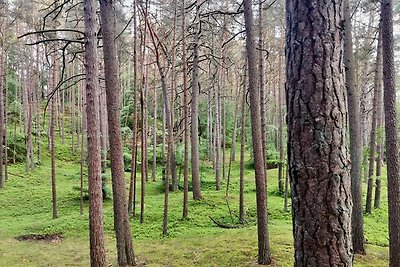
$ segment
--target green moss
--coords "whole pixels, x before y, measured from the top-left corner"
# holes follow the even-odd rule
[[[202,185],[204,198],[200,201],[194,201],[189,193],[189,219],[182,221],[182,207],[183,195],[182,191],[170,193],[169,226],[169,233],[167,237],[162,237],[163,185],[160,165],[157,170],[157,181],[146,183],[145,222],[140,224],[137,217],[131,219],[135,250],[139,262],[144,261],[150,266],[255,266],[257,253],[254,171],[249,167],[245,172],[245,203],[247,224],[237,229],[223,229],[217,226],[210,220],[209,216],[227,224],[237,224],[239,192],[239,161],[233,162],[232,166],[229,196],[225,197],[226,180],[222,183],[224,191],[215,192],[215,179],[210,162],[203,161],[201,168]],[[10,172],[19,176],[10,175],[5,187],[0,193],[0,266],[89,266],[88,232],[88,203],[84,202],[84,216],[79,215],[79,204],[80,168],[79,164],[80,152],[72,152],[70,148],[71,141],[67,139],[64,145],[57,141],[57,181],[58,219],[52,220],[51,185],[51,172],[48,150],[43,146],[43,164],[30,173],[26,173],[24,164],[10,165]],[[291,214],[283,211],[283,196],[276,194],[278,185],[276,168],[268,171],[268,186],[269,222],[272,254],[275,266],[293,266],[293,248]],[[382,181],[382,209],[365,216],[365,229],[368,242],[367,256],[355,256],[355,266],[388,266],[387,202],[386,181]],[[116,258],[112,200],[104,201],[104,212],[107,253],[108,262],[114,264]],[[39,234],[50,233],[63,233],[64,238],[60,243],[28,242],[17,241],[14,237],[33,233]],[[136,212],[140,210],[140,200],[136,204]],[[85,176],[84,185],[87,189],[87,177]],[[127,182],[131,175],[126,173]],[[140,171],[136,177],[140,181]],[[111,184],[108,180],[107,184],[111,189]],[[138,192],[140,192],[140,183],[138,183]]]

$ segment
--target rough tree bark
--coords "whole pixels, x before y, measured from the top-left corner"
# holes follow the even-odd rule
[[[258,83],[257,63],[253,27],[252,0],[244,0],[244,15],[246,31],[246,47],[247,55],[249,84],[251,120],[252,138],[255,174],[257,207],[258,246],[258,264],[270,264],[271,262],[268,228],[268,224],[267,201],[265,172],[266,172],[262,141],[261,117],[260,102],[260,91]]]
[[[89,212],[90,258],[92,267],[103,267],[107,266],[106,262],[104,242],[103,213],[103,200],[102,191],[100,141],[99,108],[98,96],[99,92],[98,73],[97,39],[96,10],[95,0],[84,0],[85,37],[85,61],[86,83],[86,94],[87,138],[88,181],[89,193]]]
[[[386,135],[387,178],[388,194],[389,229],[389,243],[390,267],[396,267],[400,266],[400,178],[399,144],[397,128],[396,101],[395,78],[394,48],[393,27],[393,4],[391,0],[381,0],[381,7],[382,38],[383,70],[384,94],[385,125]]]
[[[292,199],[295,257],[295,266],[352,266],[351,218],[352,206],[350,187],[349,162],[346,144],[347,115],[346,108],[346,97],[344,79],[342,26],[343,20],[343,3],[332,0],[325,1],[309,0],[311,1],[289,0],[286,2],[287,22],[287,73],[288,147],[288,154]]]
[[[359,254],[365,254],[364,234],[363,225],[362,190],[362,181],[361,177],[362,161],[362,145],[360,119],[360,108],[359,104],[360,100],[360,96],[355,83],[354,59],[353,52],[352,29],[350,13],[349,0],[344,0],[344,7],[345,30],[344,39],[344,60],[346,80],[347,100],[349,115],[348,114],[350,138],[350,151],[351,167],[350,171],[351,179],[351,189],[353,205],[352,216],[352,240],[354,253]]]
[[[200,1],[196,0],[196,22],[197,24],[194,38],[193,49],[193,63],[192,92],[191,115],[191,167],[192,177],[193,199],[198,200],[202,199],[201,192],[200,174],[199,165],[199,131],[198,127],[199,105],[199,81],[198,77],[199,73],[199,62],[200,30],[201,32],[200,23],[200,5],[199,7]]]
[[[114,226],[116,234],[117,244],[118,264],[121,266],[131,266],[135,265],[135,261],[132,243],[130,226],[128,216],[124,167],[120,117],[120,85],[118,71],[118,64],[116,51],[115,34],[115,21],[114,0],[100,0],[101,30],[103,40],[103,47],[106,87],[106,93],[108,120],[108,128],[110,148],[112,183],[114,211]]]
[[[265,65],[264,54],[264,50],[263,52],[264,47],[263,20],[264,15],[263,8],[263,1],[260,1],[258,5],[258,38],[259,36],[258,43],[258,60],[259,68],[258,66],[259,76],[259,88],[260,92],[259,94],[260,98],[261,122],[261,128],[262,148],[264,160],[265,170],[267,170],[267,142],[266,119],[266,107],[265,90],[264,63]],[[265,179],[267,182],[267,171],[265,171]]]

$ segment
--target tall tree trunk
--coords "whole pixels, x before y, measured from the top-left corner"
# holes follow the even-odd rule
[[[7,132],[8,126],[8,88],[9,90],[8,81],[8,70],[7,57],[7,53],[5,54],[4,69],[5,73],[4,78],[4,89],[5,87],[4,94],[4,145],[4,180],[7,181],[8,179],[8,130]],[[7,2],[6,0],[6,8],[8,7]]]
[[[173,143],[174,139],[173,134],[173,130],[172,111],[169,106],[170,103],[168,97],[167,82],[167,78],[168,68],[164,68],[161,64],[161,60],[158,48],[164,44],[158,43],[159,39],[156,35],[152,28],[147,19],[147,13],[145,19],[149,29],[150,34],[154,47],[155,54],[156,58],[156,64],[160,75],[162,92],[164,105],[166,124],[168,132],[168,151],[166,168],[165,187],[164,209],[163,218],[163,234],[166,235],[168,227],[168,210],[169,202],[168,204],[169,186],[169,171],[171,171],[171,176],[174,171],[175,166],[173,166],[174,156]],[[163,49],[163,50],[165,54],[165,50]]]
[[[220,109],[221,105],[220,96],[220,82],[221,76],[219,71],[219,67],[218,66],[216,71],[217,73],[216,77],[217,81],[212,81],[214,82],[214,87],[213,85],[215,96],[214,94],[215,106],[215,126],[214,130],[215,146],[216,151],[215,156],[215,174],[216,186],[216,190],[220,190],[221,184],[221,135],[220,137],[221,129],[221,114]],[[215,82],[218,84],[215,86]]]
[[[366,209],[366,213],[372,213],[372,202],[374,174],[374,165],[376,160],[375,156],[376,154],[377,124],[380,115],[378,112],[378,108],[379,102],[382,97],[382,74],[381,70],[382,58],[382,44],[381,31],[379,31],[378,43],[377,54],[375,75],[374,82],[374,87],[373,110],[373,115],[372,122],[370,139],[369,162],[368,183],[367,190]]]
[[[99,111],[100,131],[100,144],[101,158],[101,162],[102,170],[105,170],[107,167],[107,145],[106,141],[107,135],[107,130],[106,121],[107,119],[105,111],[106,107],[103,100],[104,96],[103,97],[104,92],[102,84],[99,84],[99,92],[98,97],[99,107]],[[70,105],[72,105],[71,102]]]
[[[376,118],[376,133],[377,131],[376,140],[376,150],[377,154],[376,161],[376,174],[375,191],[374,208],[380,208],[380,202],[381,182],[380,178],[381,174],[383,148],[382,143],[383,132],[381,130],[383,118],[383,93],[382,89],[383,85],[382,60],[382,33],[381,26],[379,26],[379,32],[377,52],[376,73],[376,82],[377,82],[374,94],[377,96],[374,95],[374,109],[376,109],[376,115],[374,114]]]
[[[245,162],[245,143],[246,139],[245,138],[246,130],[245,125],[246,127],[246,104],[247,84],[247,59],[244,67],[243,90],[242,96],[241,117],[241,130],[240,153],[240,176],[239,180],[240,182],[239,201],[239,220],[243,223],[245,219],[244,200],[244,184]]]
[[[400,178],[399,142],[398,138],[396,108],[395,71],[394,54],[393,23],[393,4],[391,0],[381,0],[381,7],[382,39],[383,69],[384,93],[385,124],[386,136],[387,177],[388,181],[388,203],[389,225],[389,243],[390,267],[395,267],[400,266]]]
[[[82,126],[81,136],[82,140],[80,148],[81,152],[80,165],[80,215],[83,215],[83,207],[84,201],[83,197],[84,189],[84,171],[85,153],[85,148],[84,143],[85,145],[84,139],[85,135],[86,115],[83,109],[83,106],[86,104],[83,99],[84,99],[83,92],[82,93],[82,118]]]
[[[237,121],[239,105],[239,99],[241,92],[240,87],[238,87],[237,89],[237,93],[236,93],[234,105],[235,105],[233,127],[232,142],[231,147],[229,160],[228,167],[228,177],[227,175],[228,181],[230,181],[231,173],[232,162],[235,160],[235,147],[237,131]],[[240,82],[238,82],[239,86],[240,86]]]
[[[287,50],[287,73],[288,147],[289,171],[291,180],[295,266],[352,266],[351,214],[352,206],[350,187],[349,166],[346,143],[347,119],[343,58],[343,42],[341,30],[343,3],[331,0],[325,2],[288,0],[286,5],[287,19]]]
[[[177,1],[175,0],[173,2],[174,9],[173,26],[173,34],[171,58],[171,62],[172,66],[171,73],[170,104],[170,109],[172,128],[173,130],[174,120],[174,102],[176,86],[176,75],[175,70],[176,66],[175,62],[176,48],[176,31],[177,25],[176,27],[177,13]],[[171,190],[174,191],[178,190],[178,180],[176,171],[175,152],[174,146],[174,142],[170,143],[171,149],[170,163],[172,183]]]
[[[37,87],[35,90],[36,94],[35,92],[36,99],[35,97],[36,109],[36,142],[37,150],[38,164],[41,164],[41,122],[40,118],[41,114],[40,110],[41,90],[41,77],[40,73],[39,54],[39,46],[37,46],[36,71],[37,69],[37,79],[36,84],[37,82]]]
[[[156,181],[156,170],[157,164],[156,159],[157,159],[156,155],[157,141],[157,88],[155,78],[156,78],[155,71],[154,69],[154,74],[153,93],[154,98],[153,100],[154,104],[153,109],[153,148],[152,171],[152,181]]]
[[[118,71],[118,64],[116,51],[115,34],[115,19],[114,2],[111,0],[100,0],[101,28],[103,40],[103,48],[106,84],[106,96],[107,102],[108,124],[110,151],[113,196],[114,210],[114,226],[116,234],[117,244],[118,264],[121,266],[131,266],[135,265],[135,261],[132,243],[130,226],[129,222],[125,187],[125,179],[122,142],[120,116],[119,107],[120,109],[120,85]]]
[[[187,50],[186,41],[186,28],[185,5],[185,0],[182,0],[182,8],[181,12],[182,20],[182,34],[183,32],[182,41],[182,48],[183,80],[184,102],[183,108],[184,106],[184,188],[183,211],[183,217],[184,219],[188,218],[188,214],[189,210],[188,205],[188,195],[189,163],[189,144],[190,140],[189,123],[189,90],[188,86],[187,65],[187,59],[186,48]]]
[[[85,61],[86,83],[86,106],[87,128],[87,144],[88,176],[89,200],[90,258],[92,267],[107,267],[104,243],[103,210],[102,182],[101,175],[100,127],[99,120],[99,105],[98,96],[100,92],[98,77],[99,73],[98,66],[97,43],[97,36],[98,28],[96,24],[96,0],[84,0],[85,37]]]
[[[196,23],[197,23],[195,32],[193,48],[193,70],[192,85],[191,122],[191,165],[192,179],[193,197],[196,201],[202,199],[201,192],[200,174],[199,167],[199,131],[198,127],[199,107],[199,77],[199,52],[201,28],[200,27],[200,1],[196,0]]]
[[[279,57],[278,62],[278,81],[277,85],[278,95],[278,104],[277,108],[278,108],[277,114],[278,124],[278,134],[279,152],[278,175],[278,189],[280,193],[284,193],[284,182],[283,178],[284,172],[283,168],[284,166],[284,140],[283,117],[283,111],[282,113],[283,108],[282,85],[283,85],[282,81],[283,77],[282,72],[282,55],[280,52],[278,56]]]
[[[137,18],[136,20],[137,12],[137,7],[136,0],[134,0],[133,5],[133,10],[134,16],[133,21],[133,31],[134,35],[133,46],[133,57],[134,71],[133,76],[134,74],[133,81],[133,121],[132,136],[133,134],[132,141],[132,156],[131,165],[130,184],[129,193],[128,208],[128,212],[135,216],[136,206],[135,208],[136,200],[136,182],[137,160],[137,146],[138,120],[138,116],[137,107],[138,103],[137,99],[138,83],[137,76],[138,78],[138,69],[137,62],[138,64],[137,53]]]
[[[240,90],[238,87],[237,91],[238,90],[237,96],[235,98],[235,112],[234,116],[232,140],[230,158],[230,162],[232,162],[236,160],[236,143],[237,137],[238,119],[239,101],[240,94]]]
[[[4,115],[5,114],[4,107],[4,90],[5,82],[4,84],[6,74],[4,66],[4,60],[5,54],[4,47],[3,44],[0,48],[1,49],[0,53],[0,188],[3,188],[4,186],[5,181],[3,171],[3,154],[4,131],[8,130],[4,128]]]
[[[21,71],[21,72],[23,79],[23,83],[21,87],[22,100],[23,108],[23,118],[25,146],[26,153],[25,156],[25,172],[29,173],[30,169],[30,162],[29,139],[29,100],[28,102],[29,89],[30,83],[29,85],[30,73],[29,68],[30,70],[30,66],[25,65],[29,63],[22,63],[22,67],[26,69],[26,71]],[[49,125],[49,138],[51,138],[51,132],[50,122]],[[54,61],[53,64],[55,64]],[[55,79],[54,76],[53,79]],[[53,88],[50,89],[53,90]],[[53,98],[55,97],[54,95]]]
[[[265,160],[262,142],[262,131],[260,103],[260,90],[257,71],[256,48],[253,33],[253,25],[252,0],[244,0],[244,13],[246,32],[246,45],[248,64],[249,85],[252,137],[254,162],[256,189],[258,239],[258,264],[270,264],[271,262],[268,227],[267,199],[266,188],[266,175]]]
[[[61,134],[62,144],[66,143],[65,142],[65,92],[63,91],[59,93],[61,93],[61,111],[62,115],[61,124]]]
[[[160,75],[162,87],[162,91],[164,102],[164,106],[165,112],[166,122],[168,133],[168,145],[167,162],[166,167],[165,190],[164,204],[163,221],[163,235],[167,235],[168,225],[168,208],[169,202],[168,204],[169,186],[169,170],[171,170],[171,176],[173,171],[172,161],[174,158],[173,153],[174,153],[172,144],[173,142],[173,125],[171,119],[171,111],[169,107],[167,89],[167,84],[165,74],[161,65],[159,57],[157,56],[156,62]]]
[[[75,124],[76,119],[75,116],[75,108],[76,110],[75,103],[75,87],[73,86],[70,91],[71,96],[70,101],[71,99],[70,106],[70,117],[71,123],[70,121],[71,135],[71,148],[72,152],[75,152],[75,131],[76,133]],[[100,97],[101,99],[101,96]]]
[[[348,114],[350,137],[350,151],[351,167],[350,171],[351,181],[351,188],[353,205],[352,216],[352,233],[353,251],[357,254],[365,254],[363,219],[362,196],[362,181],[361,177],[362,163],[362,146],[360,122],[360,108],[359,104],[360,100],[360,96],[355,83],[354,59],[353,52],[352,29],[350,13],[349,0],[344,0],[344,7],[345,30],[344,39],[344,60],[346,80],[347,100],[349,115]]]
[[[147,42],[146,44],[147,32],[147,23],[144,24],[143,41],[143,48],[141,58],[141,72],[140,70],[141,78],[141,89],[140,93],[141,111],[141,190],[140,223],[144,223],[145,197],[145,189],[146,185],[145,182],[147,181],[146,177],[146,165],[148,164],[146,160],[147,142],[146,143],[147,133],[147,111],[146,113],[147,106],[147,102],[145,90],[147,90],[146,77],[145,63],[146,57],[146,48]],[[145,3],[145,16],[147,16],[148,1],[146,0]]]
[[[57,205],[56,182],[56,177],[55,170],[56,172],[55,155],[55,122],[56,124],[55,115],[56,117],[55,110],[55,94],[50,99],[51,103],[50,126],[49,124],[50,130],[50,142],[51,164],[51,175],[52,197],[52,203],[53,219],[56,219],[58,217],[57,210]],[[53,52],[53,61],[52,59],[53,66],[52,81],[50,87],[53,91],[58,82],[58,62],[56,58],[56,54]]]
[[[161,162],[162,166],[162,180],[165,181],[166,169],[165,153],[166,135],[166,123],[165,112],[165,108],[164,106],[165,104],[163,100],[162,115],[162,146],[161,150],[162,158]]]
[[[264,15],[263,8],[263,1],[260,1],[258,5],[258,33],[259,37],[258,44],[258,60],[259,60],[258,64],[259,80],[258,84],[260,92],[259,94],[260,98],[260,105],[261,125],[261,129],[262,151],[264,160],[265,170],[265,184],[267,181],[267,144],[266,121],[266,112],[265,89],[264,64],[265,62],[263,52],[264,47],[263,20]]]
[[[1,52],[0,61],[1,66],[0,69],[0,102],[1,100],[0,107],[0,125],[1,123],[0,130],[0,188],[4,187],[4,181],[7,181],[8,177],[8,149],[7,145],[8,141],[7,125],[8,99],[8,67],[7,60],[8,48],[7,44],[8,32],[8,18],[9,14],[8,5],[8,1],[6,0],[2,2],[2,18],[0,21],[2,25],[1,27],[2,37],[2,44],[0,48],[0,54]],[[3,173],[3,156],[4,158],[4,176]],[[3,142],[4,144],[4,152],[3,149]]]
[[[27,71],[28,75],[27,84],[26,91],[27,89],[26,95],[27,93],[27,117],[28,115],[27,122],[26,143],[26,171],[28,172],[33,170],[34,168],[33,148],[32,139],[32,116],[33,111],[32,106],[32,101],[33,103],[32,97],[34,88],[34,83],[32,70],[33,66],[29,66],[30,70]]]

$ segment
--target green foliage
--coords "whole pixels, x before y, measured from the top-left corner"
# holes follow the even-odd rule
[[[109,189],[107,184],[108,182],[108,178],[107,174],[103,173],[101,174],[102,184],[102,188],[103,200],[109,199],[111,198],[111,194],[110,189]]]
[[[121,128],[122,139],[123,139],[125,143],[129,143],[129,141],[132,142],[131,139],[132,141],[133,134],[131,128],[130,128],[126,126]]]
[[[9,161],[13,161],[12,160],[14,156],[14,147],[15,149],[15,159],[17,163],[23,162],[25,161],[26,153],[25,138],[24,134],[17,130],[15,133],[10,131],[8,131],[7,145],[7,149]]]
[[[121,112],[121,122],[124,127],[127,127],[131,129],[133,128],[133,105],[126,105],[128,106],[123,106]]]
[[[208,160],[208,152],[207,143],[207,139],[201,138],[200,137],[199,144],[199,156],[200,160],[204,161],[207,160]]]
[[[132,156],[131,152],[129,152],[125,150],[123,154],[124,165],[125,171],[130,172],[131,170],[131,166]]]

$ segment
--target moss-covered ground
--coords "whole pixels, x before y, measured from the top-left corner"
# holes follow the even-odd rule
[[[216,192],[214,188],[214,178],[210,164],[204,161],[201,166],[204,199],[200,201],[189,200],[189,220],[182,220],[182,207],[183,195],[182,191],[170,193],[169,224],[169,236],[162,236],[163,185],[161,179],[161,170],[158,170],[157,181],[146,183],[145,220],[141,225],[137,218],[132,218],[131,223],[137,262],[144,262],[149,266],[256,266],[257,242],[256,238],[254,173],[250,167],[246,171],[245,199],[247,224],[237,229],[224,229],[217,226],[210,220],[209,216],[226,224],[237,224],[239,180],[239,161],[232,164],[229,198],[225,197],[226,179],[223,184],[224,190]],[[37,165],[34,171],[26,173],[24,164],[11,165],[9,169],[10,173],[5,188],[0,190],[0,266],[89,266],[88,221],[88,206],[85,200],[84,215],[80,215],[79,204],[79,190],[80,178],[79,151],[71,152],[70,145],[57,142],[57,183],[58,219],[52,219],[50,160],[45,153],[42,165]],[[273,266],[293,266],[293,256],[291,214],[283,211],[284,197],[277,193],[277,169],[268,170],[269,229],[273,261]],[[386,181],[383,180],[382,209],[373,211],[372,215],[365,215],[365,228],[367,243],[367,256],[355,256],[355,266],[388,266],[387,196],[386,191]],[[116,253],[113,223],[112,200],[105,200],[104,212],[107,255],[108,263],[113,267],[116,263]],[[38,241],[18,241],[15,237],[28,234],[45,234],[48,233],[62,233],[63,238],[54,242]],[[231,218],[227,204],[227,199],[232,212]],[[136,206],[139,213],[139,201]],[[130,173],[126,173],[127,181]]]

